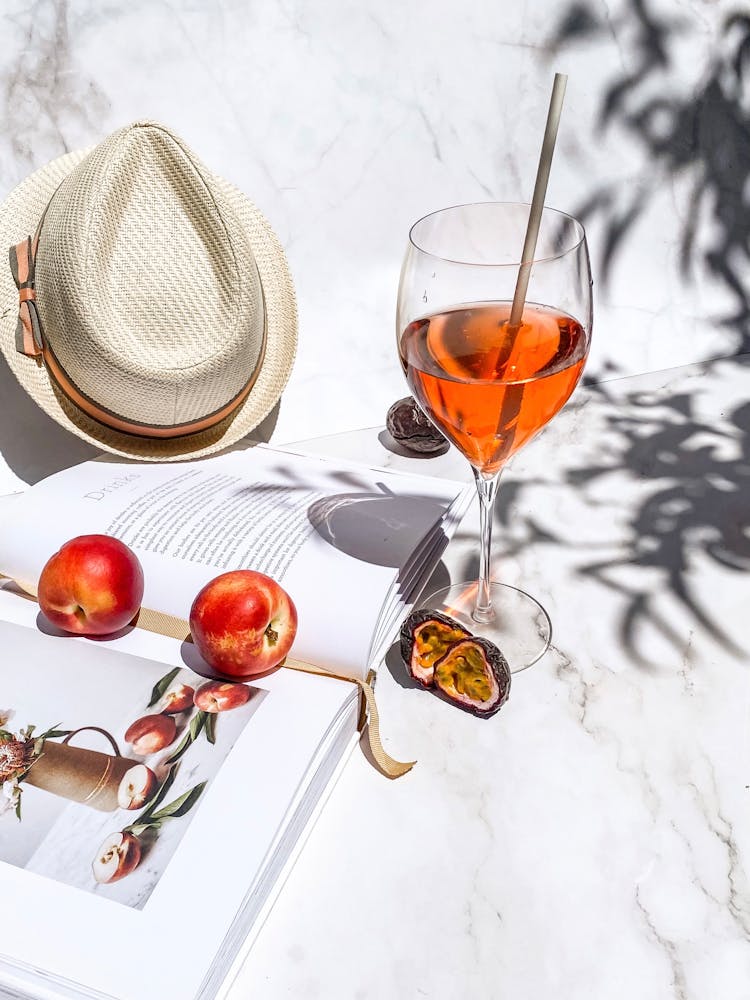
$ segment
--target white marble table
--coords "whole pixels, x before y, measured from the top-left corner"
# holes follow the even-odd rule
[[[746,392],[750,357],[620,380],[582,391],[506,473],[497,528],[496,575],[523,585],[543,601],[553,619],[553,647],[539,664],[514,677],[510,701],[493,720],[478,721],[409,684],[396,655],[381,671],[377,689],[389,748],[420,763],[409,776],[390,784],[356,754],[345,771],[243,970],[232,996],[378,999],[390,997],[631,1000],[747,1000],[750,979],[750,791],[747,602],[750,559],[750,410]],[[404,465],[445,474],[461,472],[453,454],[431,461],[396,458],[371,430],[308,443],[322,453]],[[439,573],[461,578],[476,568],[476,523],[468,516]]]
[[[595,333],[588,376],[608,380],[575,400],[505,474],[496,534],[497,573],[540,596],[554,620],[554,648],[538,665],[515,678],[510,703],[484,724],[409,686],[396,660],[381,670],[378,691],[389,748],[420,763],[408,777],[389,784],[357,756],[351,760],[247,962],[232,998],[499,1000],[746,1000],[750,993],[750,784],[747,663],[748,475],[747,360],[730,356],[750,349],[747,171],[748,111],[737,56],[748,34],[739,0],[542,0],[522,3],[371,0],[241,2],[236,0],[7,1],[0,10],[1,197],[31,170],[136,118],[158,118],[182,133],[208,165],[248,192],[277,228],[295,274],[301,319],[299,359],[282,403],[260,431],[275,444],[329,434],[312,447],[368,461],[409,462],[384,449],[374,428],[404,388],[392,341],[399,264],[410,222],[442,205],[473,200],[529,198],[552,73],[558,68],[571,74],[548,202],[586,219],[595,279]],[[0,493],[93,455],[35,408],[0,360]],[[476,525],[470,515],[448,553],[441,574],[464,577],[476,569]],[[411,465],[438,475],[464,471],[449,455]],[[673,368],[721,356],[707,367]]]

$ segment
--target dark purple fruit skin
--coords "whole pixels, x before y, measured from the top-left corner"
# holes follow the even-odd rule
[[[489,640],[478,636],[469,636],[468,640],[478,645],[485,651],[485,661],[493,672],[498,685],[498,700],[484,709],[457,701],[436,684],[435,686],[440,695],[455,706],[480,718],[488,718],[496,714],[509,698],[511,683],[511,674],[509,666],[505,658],[496,645]],[[451,651],[465,639],[450,645],[445,655],[435,665],[435,670]]]
[[[415,675],[412,669],[412,657],[415,638],[414,634],[418,627],[429,621],[437,621],[452,629],[464,631],[467,638],[472,637],[470,633],[458,622],[446,615],[429,609],[414,610],[404,622],[400,631],[400,650],[402,658],[410,675],[424,687],[432,687],[432,681],[426,681],[421,677]]]
[[[446,450],[447,440],[428,419],[411,396],[399,400],[389,408],[386,418],[386,428],[393,438],[403,447],[416,453],[428,454]]]

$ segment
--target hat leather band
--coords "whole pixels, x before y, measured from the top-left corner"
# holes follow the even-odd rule
[[[36,300],[34,278],[38,236],[32,241],[31,236],[10,249],[10,265],[19,294],[19,316],[16,332],[16,347],[19,352],[36,359],[39,364],[43,361],[66,397],[85,413],[102,424],[122,432],[140,436],[165,439],[202,432],[220,423],[237,410],[251,390],[260,372],[264,359],[266,343],[266,327],[264,322],[263,340],[256,365],[247,383],[229,403],[205,417],[182,424],[165,426],[135,423],[105,409],[80,391],[70,380],[43,336]]]

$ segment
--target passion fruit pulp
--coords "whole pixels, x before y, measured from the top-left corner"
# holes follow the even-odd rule
[[[469,637],[452,643],[433,667],[435,684],[445,697],[461,708],[479,717],[488,717],[494,715],[509,697],[511,678],[509,666],[499,649],[490,641],[481,637]]]
[[[411,675],[425,687],[432,686],[435,664],[446,654],[452,644],[470,637],[470,633],[461,625],[446,615],[429,609],[413,611],[403,624],[400,635],[400,650],[405,664]]]

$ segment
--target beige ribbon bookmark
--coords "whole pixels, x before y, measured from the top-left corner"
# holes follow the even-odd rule
[[[375,674],[371,671],[366,680],[356,677],[338,673],[287,656],[283,664],[285,668],[328,677],[356,684],[359,688],[363,699],[359,728],[373,762],[385,776],[395,779],[409,772],[417,761],[400,762],[389,755],[383,747],[380,735],[379,715],[372,683]],[[182,641],[192,641],[188,622],[178,617],[142,607],[131,624],[156,634]],[[11,579],[20,589],[18,593],[36,602],[35,589],[0,573],[0,579]]]
[[[389,755],[383,748],[379,728],[379,714],[372,685],[372,673],[366,680],[328,670],[287,656],[283,664],[286,668],[333,678],[354,683],[359,687],[364,700],[363,712],[360,718],[360,728],[367,743],[371,755],[380,770],[390,778],[397,778],[410,771],[416,762],[400,762]],[[192,641],[188,621],[164,613],[142,608],[134,620],[136,626],[165,636],[185,641]]]

